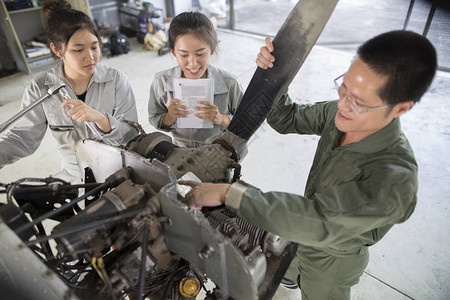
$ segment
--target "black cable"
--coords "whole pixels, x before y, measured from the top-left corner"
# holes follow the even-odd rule
[[[148,220],[145,220],[144,230],[143,232],[142,251],[141,262],[139,280],[138,300],[143,300],[144,298],[144,291],[146,272],[146,267],[145,269],[146,263],[147,254],[148,238],[148,233],[149,229]]]
[[[47,241],[42,243],[41,244],[41,253],[43,253],[45,255],[46,259],[47,260],[53,257],[55,257],[54,256],[49,243]],[[40,224],[37,224],[37,228],[39,232],[40,233],[46,235],[46,232],[44,227],[41,222]]]
[[[59,208],[44,214],[39,217],[31,222],[23,225],[16,229],[16,234],[19,234],[28,229],[32,227],[46,219],[50,218],[71,207],[82,200],[83,200],[90,196],[99,192],[104,189],[108,188],[110,185],[110,183],[104,183],[96,188],[70,202],[63,205]]]
[[[191,270],[191,271],[199,281],[202,287],[206,294],[206,295],[210,295],[211,293],[211,291],[207,289],[206,285],[204,283],[203,279],[201,278],[200,277],[194,270]]]
[[[33,240],[26,242],[27,247],[28,246],[32,245],[60,237],[70,234],[89,229],[99,227],[106,224],[118,222],[122,222],[126,219],[134,216],[140,213],[146,209],[143,208],[141,209],[137,209],[128,211],[122,214],[111,217],[90,223],[82,225],[76,228],[71,228],[67,230],[46,236],[37,238]]]
[[[101,190],[116,186],[132,176],[132,169],[129,167],[124,167],[117,171],[106,179],[104,183],[101,184],[97,187],[85,194],[77,198],[69,203],[64,204],[59,208],[42,215],[36,219],[29,223],[25,224],[21,226],[15,230],[17,235],[26,230],[30,228],[48,218],[50,218],[67,209],[73,206],[80,201],[101,191]]]
[[[21,226],[14,231],[18,234],[30,228],[48,218],[52,217],[65,210],[73,206],[77,203],[83,200],[92,195],[96,194],[104,189],[117,186],[118,185],[132,176],[132,171],[133,171],[131,167],[123,167],[107,178],[104,183],[81,196],[74,200],[69,203],[63,205],[59,208],[42,215],[32,222],[25,224]]]

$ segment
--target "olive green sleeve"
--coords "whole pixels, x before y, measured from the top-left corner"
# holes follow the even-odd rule
[[[276,102],[267,119],[268,124],[276,131],[282,134],[292,133],[321,135],[321,134],[327,123],[334,119],[337,111],[337,101],[331,101],[319,102],[312,104],[301,104],[293,102],[289,95],[285,94]]]
[[[346,242],[358,240],[362,245],[371,245],[377,242],[393,224],[405,221],[413,212],[416,201],[416,194],[417,190],[414,178],[393,178],[397,176],[386,176],[385,185],[381,191],[377,185],[369,186],[357,181],[352,181],[333,186],[309,198],[294,194],[279,192],[270,192],[264,193],[259,189],[247,186],[242,182],[233,184],[230,188],[226,201],[226,205],[244,219],[266,230],[289,240],[306,245],[321,247],[338,247]]]

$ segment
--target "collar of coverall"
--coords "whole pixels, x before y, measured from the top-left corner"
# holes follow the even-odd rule
[[[366,153],[375,153],[387,148],[395,142],[396,142],[401,133],[400,119],[395,118],[386,126],[382,129],[377,132],[358,142],[350,144],[343,146],[350,150],[355,152]]]

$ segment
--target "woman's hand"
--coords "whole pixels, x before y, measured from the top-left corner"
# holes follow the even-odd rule
[[[187,110],[188,108],[187,106],[183,105],[181,100],[176,99],[172,98],[168,107],[168,113],[163,117],[162,124],[162,128],[166,128],[169,127],[174,124],[175,120],[178,118],[186,118],[189,113]]]
[[[271,38],[267,37],[266,36],[265,41],[266,45],[260,48],[260,51],[257,56],[256,63],[260,68],[264,69],[271,68],[273,67],[273,63],[275,60],[275,58],[271,53],[274,49]]]
[[[227,128],[230,123],[230,120],[228,116],[219,112],[218,107],[214,104],[208,101],[198,101],[198,104],[204,105],[202,106],[196,106],[194,110],[201,111],[201,113],[195,113],[194,115],[201,119],[208,120],[215,124],[217,124]]]
[[[111,128],[108,117],[99,111],[87,105],[83,101],[76,99],[71,99],[63,98],[62,109],[67,112],[68,115],[74,120],[78,122],[82,122],[89,121],[95,123],[98,128],[104,133],[109,133],[111,130]]]

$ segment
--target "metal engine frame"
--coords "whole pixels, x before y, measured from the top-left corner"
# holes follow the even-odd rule
[[[201,287],[209,279],[217,286],[213,292],[206,290],[206,299],[270,299],[274,293],[295,252],[288,242],[238,218],[222,207],[200,211],[188,207],[177,193],[177,179],[169,166],[155,159],[151,160],[131,151],[92,140],[84,140],[77,145],[77,154],[81,167],[92,172],[96,182],[114,182],[84,209],[74,210],[73,216],[58,217],[72,203],[65,203],[60,207],[42,211],[31,220],[25,219],[18,223],[11,222],[24,217],[32,211],[25,205],[15,205],[13,201],[0,207],[0,240],[8,240],[0,254],[0,270],[9,286],[16,287],[15,291],[20,291],[39,299],[119,299],[127,294],[142,298],[149,296],[153,299],[169,299],[175,295],[181,299],[189,299],[182,295],[177,287],[183,279],[190,276],[197,278]],[[36,228],[43,220],[49,218],[60,221],[49,235]],[[36,249],[36,245],[42,245],[51,239],[57,243],[51,250]],[[28,280],[34,284],[24,286],[22,279],[25,268]],[[21,198],[25,197],[20,185],[15,184]],[[32,188],[35,192],[36,186],[24,185],[22,189]],[[78,202],[83,195],[71,202]],[[52,255],[47,252],[58,252]]]

